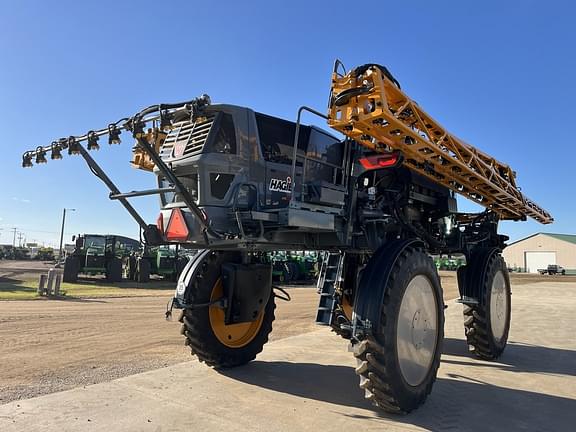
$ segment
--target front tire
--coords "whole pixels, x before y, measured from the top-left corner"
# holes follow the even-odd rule
[[[186,338],[186,344],[191,347],[192,354],[197,356],[200,361],[215,368],[229,368],[245,364],[252,360],[262,351],[264,344],[268,342],[268,337],[271,332],[275,306],[274,296],[271,292],[268,302],[255,321],[244,323],[226,325],[224,321],[224,310],[217,305],[195,309],[184,309],[179,320],[183,323],[181,332]],[[198,272],[191,281],[190,298],[186,301],[191,304],[201,304],[216,301],[224,294],[221,280],[222,264],[229,262],[240,262],[240,254],[229,252],[210,252],[202,263]]]
[[[384,301],[381,310],[381,323],[379,328],[373,330],[372,335],[354,346],[354,354],[358,362],[356,372],[360,377],[360,387],[364,389],[366,397],[379,407],[391,413],[408,413],[422,404],[430,393],[439,367],[443,336],[444,308],[441,285],[435,266],[430,257],[420,250],[409,248],[400,253],[386,280]],[[370,262],[369,266],[382,267],[379,262]],[[392,258],[378,256],[380,260]]]

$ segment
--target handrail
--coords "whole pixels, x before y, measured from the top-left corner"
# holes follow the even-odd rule
[[[295,193],[296,175],[296,160],[298,156],[298,144],[299,140],[300,126],[301,116],[303,111],[307,111],[320,117],[328,121],[328,116],[307,106],[302,106],[298,109],[297,116],[295,134],[293,146],[292,165],[291,174],[292,181],[291,186],[291,196],[290,201],[294,200]]]

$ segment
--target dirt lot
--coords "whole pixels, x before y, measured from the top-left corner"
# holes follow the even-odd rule
[[[190,360],[190,355],[179,332],[179,323],[164,321],[164,309],[173,291],[161,290],[134,290],[138,297],[124,298],[73,298],[65,300],[0,301],[0,356],[2,363],[0,370],[0,404],[113,379]],[[289,289],[293,299],[290,303],[279,302],[271,341],[315,330],[314,318],[318,299],[314,287],[294,287]],[[446,299],[456,298],[457,294],[455,272],[441,272],[442,282]],[[536,281],[574,281],[576,278],[521,275],[513,277],[513,285],[532,283]],[[6,270],[0,270],[0,278],[6,274]]]

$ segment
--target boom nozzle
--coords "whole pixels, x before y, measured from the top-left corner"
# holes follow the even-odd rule
[[[55,160],[62,159],[62,150],[68,150],[68,154],[72,155],[81,153],[80,147],[83,141],[87,141],[87,150],[97,150],[101,147],[98,142],[101,136],[108,135],[108,144],[120,144],[122,131],[130,131],[135,138],[140,138],[148,135],[145,126],[150,123],[154,124],[153,130],[166,131],[172,129],[173,122],[177,121],[181,118],[196,118],[202,116],[206,107],[210,105],[211,101],[208,95],[204,94],[187,102],[152,105],[142,110],[133,116],[124,118],[110,124],[105,128],[98,130],[90,130],[85,135],[71,136],[54,141],[47,147],[38,146],[36,149],[25,152],[22,156],[22,167],[32,167],[34,158],[37,164],[47,163],[47,152],[51,152],[50,159]]]
[[[36,148],[36,164],[48,163],[47,162],[46,155],[46,151],[40,146]]]

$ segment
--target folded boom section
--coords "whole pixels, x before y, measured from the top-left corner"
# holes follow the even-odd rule
[[[501,219],[514,220],[524,220],[528,216],[544,224],[553,222],[552,215],[522,194],[516,184],[514,171],[508,166],[452,135],[425,112],[401,90],[397,82],[384,67],[377,65],[364,65],[344,75],[333,72],[329,112],[329,125],[364,146],[377,152],[400,150],[405,156],[404,164],[413,170],[490,209],[499,215]]]

